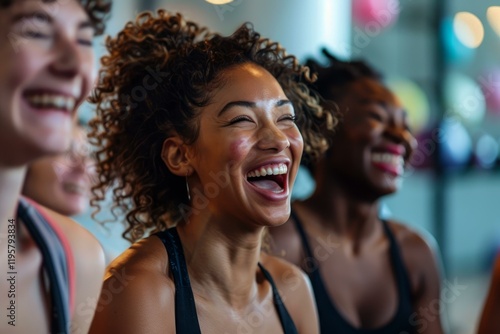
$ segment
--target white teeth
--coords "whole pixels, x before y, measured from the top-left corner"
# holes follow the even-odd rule
[[[74,98],[66,96],[60,95],[38,94],[28,95],[27,98],[29,102],[37,107],[51,107],[68,111],[73,111],[76,102]]]
[[[276,175],[285,174],[289,171],[286,164],[279,163],[281,164],[265,166],[252,171],[247,174],[248,177],[258,177],[270,175]]]
[[[404,165],[404,159],[401,155],[389,153],[373,153],[372,156],[372,161],[376,162],[385,163],[397,166],[399,167],[399,166],[403,167]]]

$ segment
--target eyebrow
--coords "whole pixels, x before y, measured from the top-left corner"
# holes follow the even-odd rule
[[[223,113],[232,108],[238,106],[247,108],[252,109],[256,107],[256,103],[255,102],[245,101],[233,101],[228,103],[218,112],[218,117],[222,115]],[[280,107],[286,105],[292,105],[292,102],[289,100],[278,100],[275,105],[276,107]]]
[[[51,16],[41,11],[33,11],[31,12],[27,12],[21,13],[14,15],[11,21],[11,24],[15,24],[21,21],[35,19],[46,22],[50,24],[53,24],[54,20]],[[92,28],[93,29],[94,27],[92,23],[89,19],[86,20],[79,23],[78,28],[79,30],[88,28]]]

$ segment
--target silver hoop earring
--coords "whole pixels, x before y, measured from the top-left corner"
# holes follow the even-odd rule
[[[187,174],[185,178],[186,185],[187,195],[188,201],[191,201],[191,198],[189,186],[187,176]]]

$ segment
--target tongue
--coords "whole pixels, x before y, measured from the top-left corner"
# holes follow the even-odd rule
[[[283,190],[278,183],[272,180],[266,179],[262,179],[264,180],[254,180],[250,181],[252,184],[258,188],[275,192],[279,192]]]

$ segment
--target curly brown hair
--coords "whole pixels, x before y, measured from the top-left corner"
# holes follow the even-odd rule
[[[304,159],[317,159],[328,147],[326,131],[332,131],[337,122],[333,113],[322,108],[317,97],[304,82],[311,82],[308,68],[300,65],[295,57],[287,54],[279,44],[263,38],[248,24],[244,24],[228,37],[223,37],[184,19],[181,15],[159,10],[156,16],[151,12],[140,14],[134,22],[128,22],[116,38],[108,38],[106,42],[108,53],[101,61],[100,79],[90,99],[96,105],[97,115],[91,122],[91,142],[98,147],[97,153],[99,181],[93,190],[94,196],[92,203],[97,209],[95,214],[100,211],[99,201],[104,200],[107,189],[113,187],[113,215],[117,208],[126,213],[128,227],[122,236],[131,241],[136,241],[147,233],[161,230],[180,221],[183,215],[179,207],[188,205],[184,178],[174,175],[164,164],[161,158],[162,145],[165,139],[174,134],[178,135],[187,143],[193,143],[198,137],[198,116],[201,108],[210,103],[211,92],[222,85],[221,74],[231,67],[248,63],[255,63],[270,72],[277,80],[292,103],[296,112],[298,125],[304,139]]]
[[[103,34],[105,27],[105,23],[109,16],[111,9],[112,4],[112,0],[78,0],[86,12],[90,19],[95,30],[95,35],[97,36]],[[0,8],[6,8],[10,6],[16,0],[0,0]],[[49,3],[56,2],[59,0],[41,0],[42,2]]]

